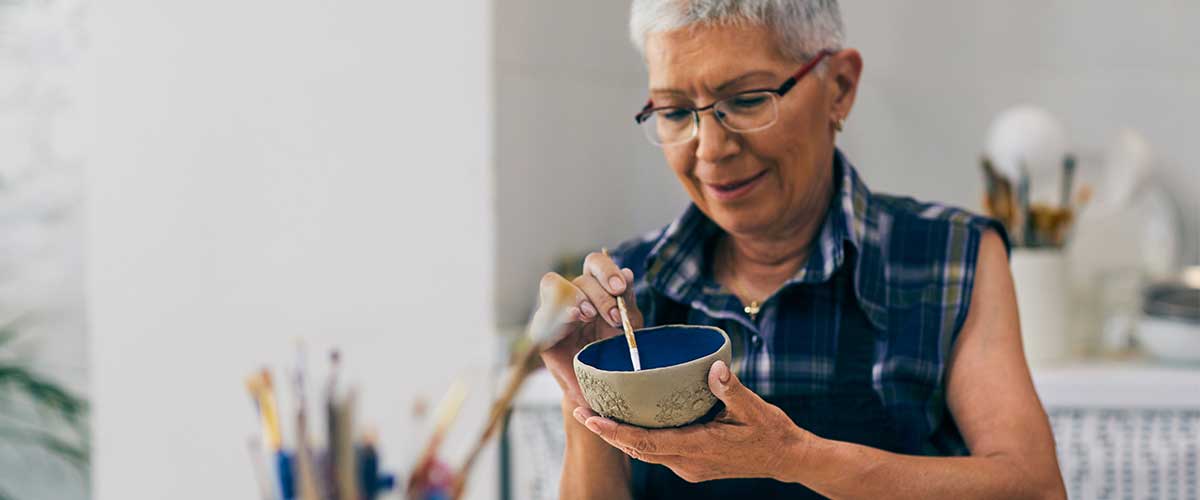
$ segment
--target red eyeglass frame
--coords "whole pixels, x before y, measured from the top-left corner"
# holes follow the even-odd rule
[[[822,50],[811,60],[785,81],[778,88],[772,89],[766,89],[768,88],[747,90],[734,95],[757,92],[773,92],[781,98],[794,87],[804,76],[810,72],[826,57],[832,56],[834,52],[830,50]],[[654,107],[653,99],[648,99],[646,103],[643,107],[635,116],[635,123],[640,125],[649,115],[652,112],[663,109],[682,109],[678,106]],[[697,114],[712,108],[721,101],[719,100],[709,105],[701,108],[692,108]]]

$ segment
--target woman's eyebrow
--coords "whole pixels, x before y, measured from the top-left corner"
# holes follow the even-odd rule
[[[755,70],[743,74],[727,81],[717,86],[714,90],[719,93],[734,87],[748,80],[751,80],[758,77],[774,77],[774,73],[766,70]]]
[[[766,70],[754,70],[742,74],[728,80],[714,87],[714,91],[718,93],[722,92],[745,82],[745,81],[760,77],[775,77],[774,73]],[[666,95],[687,96],[687,93],[678,89],[663,87],[653,87],[649,90],[651,94]]]

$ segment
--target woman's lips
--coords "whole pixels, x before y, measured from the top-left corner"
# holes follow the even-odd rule
[[[765,176],[766,169],[751,177],[730,183],[716,184],[704,183],[705,187],[713,197],[721,201],[730,201],[744,196],[760,183],[761,179]]]

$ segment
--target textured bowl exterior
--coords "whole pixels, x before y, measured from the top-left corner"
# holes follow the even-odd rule
[[[574,369],[584,397],[592,409],[602,416],[626,423],[648,428],[660,428],[677,427],[691,423],[708,413],[718,400],[709,389],[707,379],[712,364],[721,359],[729,366],[731,360],[731,349],[729,337],[723,330],[714,327],[686,325],[666,325],[637,331],[646,332],[661,328],[691,328],[715,330],[723,336],[724,342],[718,350],[706,356],[677,365],[634,372],[628,371],[606,371],[582,363],[577,354],[574,360]]]

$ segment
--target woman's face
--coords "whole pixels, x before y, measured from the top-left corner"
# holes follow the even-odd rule
[[[832,185],[833,123],[846,112],[835,72],[824,78],[812,71],[780,100],[778,121],[768,129],[747,133],[734,133],[723,127],[711,112],[702,113],[697,139],[683,144],[663,146],[667,162],[698,207],[723,229],[736,235],[770,236],[777,231],[786,231],[800,221],[823,217]],[[781,54],[768,28],[753,26],[696,26],[652,35],[647,37],[646,50],[651,98],[656,106],[701,107],[744,90],[775,88],[804,65]]]

